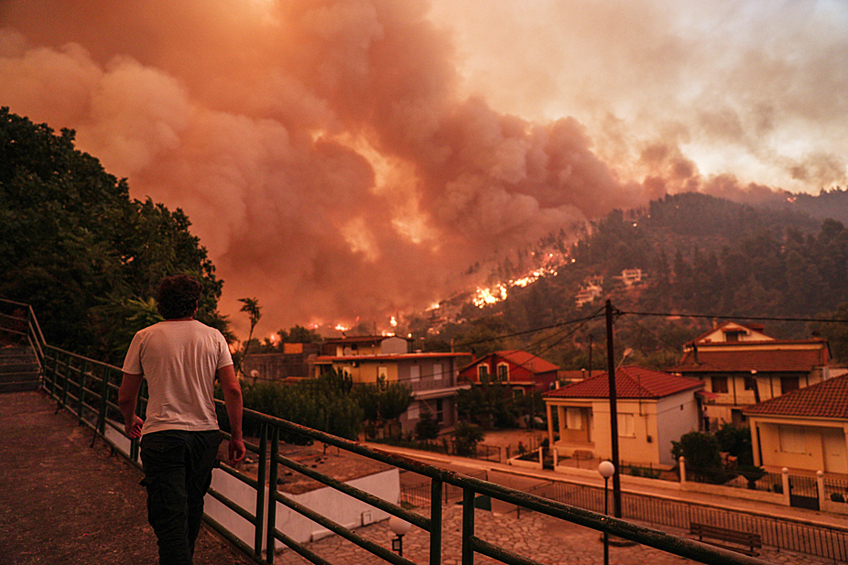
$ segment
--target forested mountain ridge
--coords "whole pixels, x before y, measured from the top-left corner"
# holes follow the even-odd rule
[[[467,342],[487,333],[473,329],[484,325],[495,326],[502,332],[529,332],[502,345],[527,348],[569,369],[587,366],[585,344],[588,334],[603,337],[602,320],[590,323],[572,335],[559,336],[555,347],[547,337],[552,331],[530,332],[584,317],[603,306],[603,298],[609,298],[618,309],[640,312],[702,315],[706,318],[629,318],[623,326],[621,338],[632,342],[621,345],[641,348],[642,359],[662,350],[661,358],[647,361],[656,366],[675,360],[683,343],[707,329],[714,318],[818,318],[828,316],[848,302],[848,232],[842,223],[831,219],[818,220],[793,208],[779,210],[745,205],[702,194],[689,193],[667,196],[638,210],[616,210],[592,224],[569,246],[563,233],[546,239],[543,246],[562,248],[567,259],[554,276],[546,276],[523,288],[512,288],[507,299],[474,312],[467,308],[464,313],[471,322],[461,329],[451,327],[447,331]],[[815,330],[833,334],[834,327],[769,320],[766,333],[782,338],[806,338]],[[604,279],[602,296],[578,309],[574,297],[590,277]],[[641,269],[646,277],[638,284],[627,288],[619,278],[623,269]],[[837,191],[828,197],[848,206],[848,192]]]

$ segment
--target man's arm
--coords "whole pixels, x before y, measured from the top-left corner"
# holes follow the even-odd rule
[[[132,439],[141,437],[141,432],[143,424],[143,420],[135,414],[137,399],[143,377],[143,374],[134,374],[124,373],[118,394],[118,405],[122,413],[125,425],[124,426],[126,435]]]
[[[217,370],[217,375],[221,385],[231,430],[231,437],[228,450],[230,464],[239,462],[245,457],[246,451],[243,439],[242,424],[243,405],[241,388],[233,365],[229,365]]]

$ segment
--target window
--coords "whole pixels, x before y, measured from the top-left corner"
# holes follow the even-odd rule
[[[407,420],[416,420],[420,418],[420,402],[416,401],[416,402],[411,403],[407,411]]]
[[[435,414],[437,422],[442,423],[444,420],[443,399],[436,399],[435,403],[436,405],[436,414]]]
[[[477,366],[478,378],[480,382],[487,382],[489,376],[488,365],[482,364]]]
[[[413,382],[418,382],[420,379],[420,366],[418,365],[414,365],[410,366],[410,381]]]
[[[433,365],[433,379],[436,380],[441,380],[442,378],[442,365],[438,363],[437,363]]]
[[[727,377],[723,376],[711,376],[711,382],[712,392],[717,393],[728,393],[728,381]]]
[[[784,376],[780,378],[781,384],[781,394],[785,394],[791,391],[799,389],[799,378],[796,376]]]
[[[805,442],[805,434],[803,426],[779,425],[779,439],[781,451],[785,453],[806,453]]]
[[[725,332],[725,340],[728,342],[737,342],[741,341],[741,336],[745,333],[740,330],[733,330]]]
[[[379,366],[378,369],[378,378],[388,380],[388,367],[384,366]]]
[[[570,408],[566,408],[566,428],[572,430],[578,430],[583,429],[583,424],[581,410],[578,408],[572,408],[568,407]]]
[[[755,377],[751,376],[745,376],[744,379],[744,389],[747,391],[753,391],[757,390],[757,382]]]
[[[499,382],[508,382],[509,367],[506,363],[502,363],[497,366],[497,374]]]
[[[618,435],[621,437],[635,437],[634,415],[625,413],[617,413],[618,431]]]

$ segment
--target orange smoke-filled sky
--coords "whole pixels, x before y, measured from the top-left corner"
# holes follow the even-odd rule
[[[458,274],[472,264],[569,224],[683,189],[739,191],[751,184],[807,192],[846,183],[848,155],[848,5],[840,1],[711,2],[700,7],[674,1],[448,0],[209,0],[114,2],[87,0],[5,0],[0,2],[0,104],[37,122],[76,129],[78,147],[98,157],[109,172],[129,180],[132,195],[184,209],[226,284],[221,309],[231,315],[237,332],[245,329],[237,298],[255,295],[263,307],[260,336],[290,325],[378,318],[431,304],[454,290]]]

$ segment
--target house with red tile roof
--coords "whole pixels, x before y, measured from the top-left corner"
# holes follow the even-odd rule
[[[685,345],[680,364],[666,370],[683,376],[698,378],[704,382],[704,430],[715,431],[724,421],[743,426],[745,421],[744,410],[750,406],[823,381],[835,375],[830,364],[830,353],[827,341],[820,338],[801,340],[781,340],[765,335],[763,325],[745,325],[732,322],[724,322]]]
[[[848,375],[842,375],[783,395],[746,408],[744,413],[748,419],[751,431],[755,465],[776,469],[786,467],[790,469],[844,474],[848,474],[848,404]]]
[[[492,353],[475,360],[461,369],[459,375],[460,381],[476,385],[486,382],[491,383],[502,383],[512,389],[514,393],[526,394],[535,391],[546,391],[551,389],[556,381],[559,367],[537,356],[523,350],[506,350]]]
[[[615,371],[619,456],[622,463],[650,466],[672,466],[674,462],[671,453],[672,441],[677,441],[684,434],[698,429],[700,412],[696,392],[703,388],[703,383],[699,380],[633,366],[624,366]],[[560,457],[571,457],[577,452],[608,459],[612,454],[609,381],[609,373],[605,372],[542,394],[547,410],[549,444],[556,449]]]

